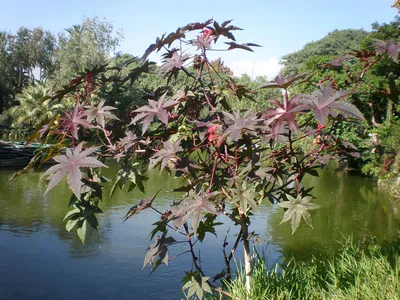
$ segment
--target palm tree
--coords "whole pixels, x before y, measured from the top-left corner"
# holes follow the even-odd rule
[[[12,107],[9,111],[9,114],[11,118],[12,124],[15,127],[27,126],[33,128],[39,127],[42,124],[50,120],[65,109],[67,105],[60,103],[56,103],[46,97],[50,95],[50,88],[46,87],[42,82],[25,88],[22,92],[23,93],[18,95],[16,99],[19,103],[19,106]]]

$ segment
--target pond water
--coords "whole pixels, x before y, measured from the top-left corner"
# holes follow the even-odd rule
[[[84,246],[73,233],[68,233],[62,220],[68,210],[67,205],[71,193],[65,184],[60,184],[47,195],[43,196],[45,190],[40,171],[33,171],[23,176],[14,184],[6,185],[13,171],[0,170],[0,299],[164,299],[184,299],[180,280],[192,266],[188,253],[170,261],[169,266],[162,265],[149,277],[149,267],[142,269],[145,252],[150,242],[148,234],[159,216],[151,210],[146,210],[122,224],[122,219],[129,208],[144,197],[162,189],[154,204],[161,210],[166,210],[172,198],[180,196],[169,192],[177,183],[173,178],[165,174],[154,173],[146,185],[146,196],[135,190],[129,193],[118,190],[112,198],[106,198],[101,206],[104,212],[99,218],[101,233],[91,231]],[[276,205],[265,203],[255,217],[252,227],[264,240],[269,263],[274,263],[284,256],[294,255],[300,259],[308,259],[313,255],[328,253],[337,247],[337,242],[345,237],[353,236],[355,240],[376,236],[380,240],[392,239],[397,236],[400,225],[400,204],[379,193],[371,180],[325,169],[318,178],[307,178],[306,185],[315,187],[313,193],[316,198],[315,202],[323,207],[311,213],[315,230],[310,228],[302,222],[297,232],[292,236],[289,222],[279,226],[284,211]],[[228,225],[218,226],[217,237],[212,236],[200,246],[200,255],[203,269],[212,276],[218,273],[223,267],[222,242],[229,228],[228,241],[233,239],[237,229]],[[186,250],[184,243],[170,248],[170,258]],[[226,221],[223,216],[220,221]]]

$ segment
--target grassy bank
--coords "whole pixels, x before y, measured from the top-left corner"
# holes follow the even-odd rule
[[[329,257],[321,258],[315,258],[307,262],[298,262],[294,258],[268,268],[263,257],[258,256],[254,261],[253,282],[251,293],[248,299],[360,299],[400,299],[400,240],[380,245],[372,241],[365,245],[356,245],[350,240],[343,243],[338,251]],[[244,280],[244,273],[240,271],[235,281],[226,284],[226,290],[237,299],[246,299],[246,290]],[[216,297],[211,299],[221,299]]]

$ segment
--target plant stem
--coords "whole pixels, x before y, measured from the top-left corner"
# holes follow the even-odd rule
[[[252,277],[251,259],[251,255],[249,242],[248,237],[248,226],[246,223],[245,217],[243,214],[241,217],[241,229],[243,241],[244,257],[245,268],[246,286],[247,293],[250,294]]]

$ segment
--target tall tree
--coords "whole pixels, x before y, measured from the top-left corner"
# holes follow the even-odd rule
[[[400,66],[387,56],[383,56],[376,64],[375,68],[368,75],[368,79],[372,84],[373,82],[376,92],[370,95],[371,106],[374,105],[374,111],[378,120],[384,120],[390,124],[393,115],[399,115],[394,106],[399,104],[399,94],[400,90],[398,84],[400,77]],[[372,24],[372,31],[363,41],[363,47],[367,49],[371,49],[377,40],[387,41],[392,39],[394,42],[398,42],[398,38],[400,37],[400,16],[396,16],[394,20],[388,23],[384,23],[380,24],[376,22]]]
[[[21,91],[25,83],[34,83],[35,79],[45,80],[50,75],[54,73],[55,67],[54,54],[57,49],[57,44],[56,37],[48,31],[45,31],[39,27],[32,29],[22,27],[17,31],[16,35],[8,35],[9,43],[9,47],[8,51],[12,54],[12,63],[17,72],[17,92]],[[35,78],[35,73],[38,69],[39,77]]]
[[[4,109],[10,105],[10,101],[13,90],[16,84],[15,78],[15,73],[12,62],[11,54],[9,51],[9,40],[7,39],[8,33],[2,30],[0,33],[0,113],[2,113]]]
[[[55,55],[58,49],[58,43],[55,35],[39,27],[32,30],[31,38],[29,42],[29,48],[33,55],[35,66],[35,68],[39,68],[39,78],[35,78],[33,79],[45,80],[52,76],[56,70],[57,66]]]
[[[66,29],[66,33],[59,34],[59,49],[57,57],[59,68],[55,77],[57,85],[66,83],[79,73],[83,72],[86,69],[90,69],[109,62],[111,55],[119,44],[121,37],[120,33],[114,34],[113,27],[110,23],[105,20],[102,21],[97,18],[87,18],[79,25],[75,25]]]

